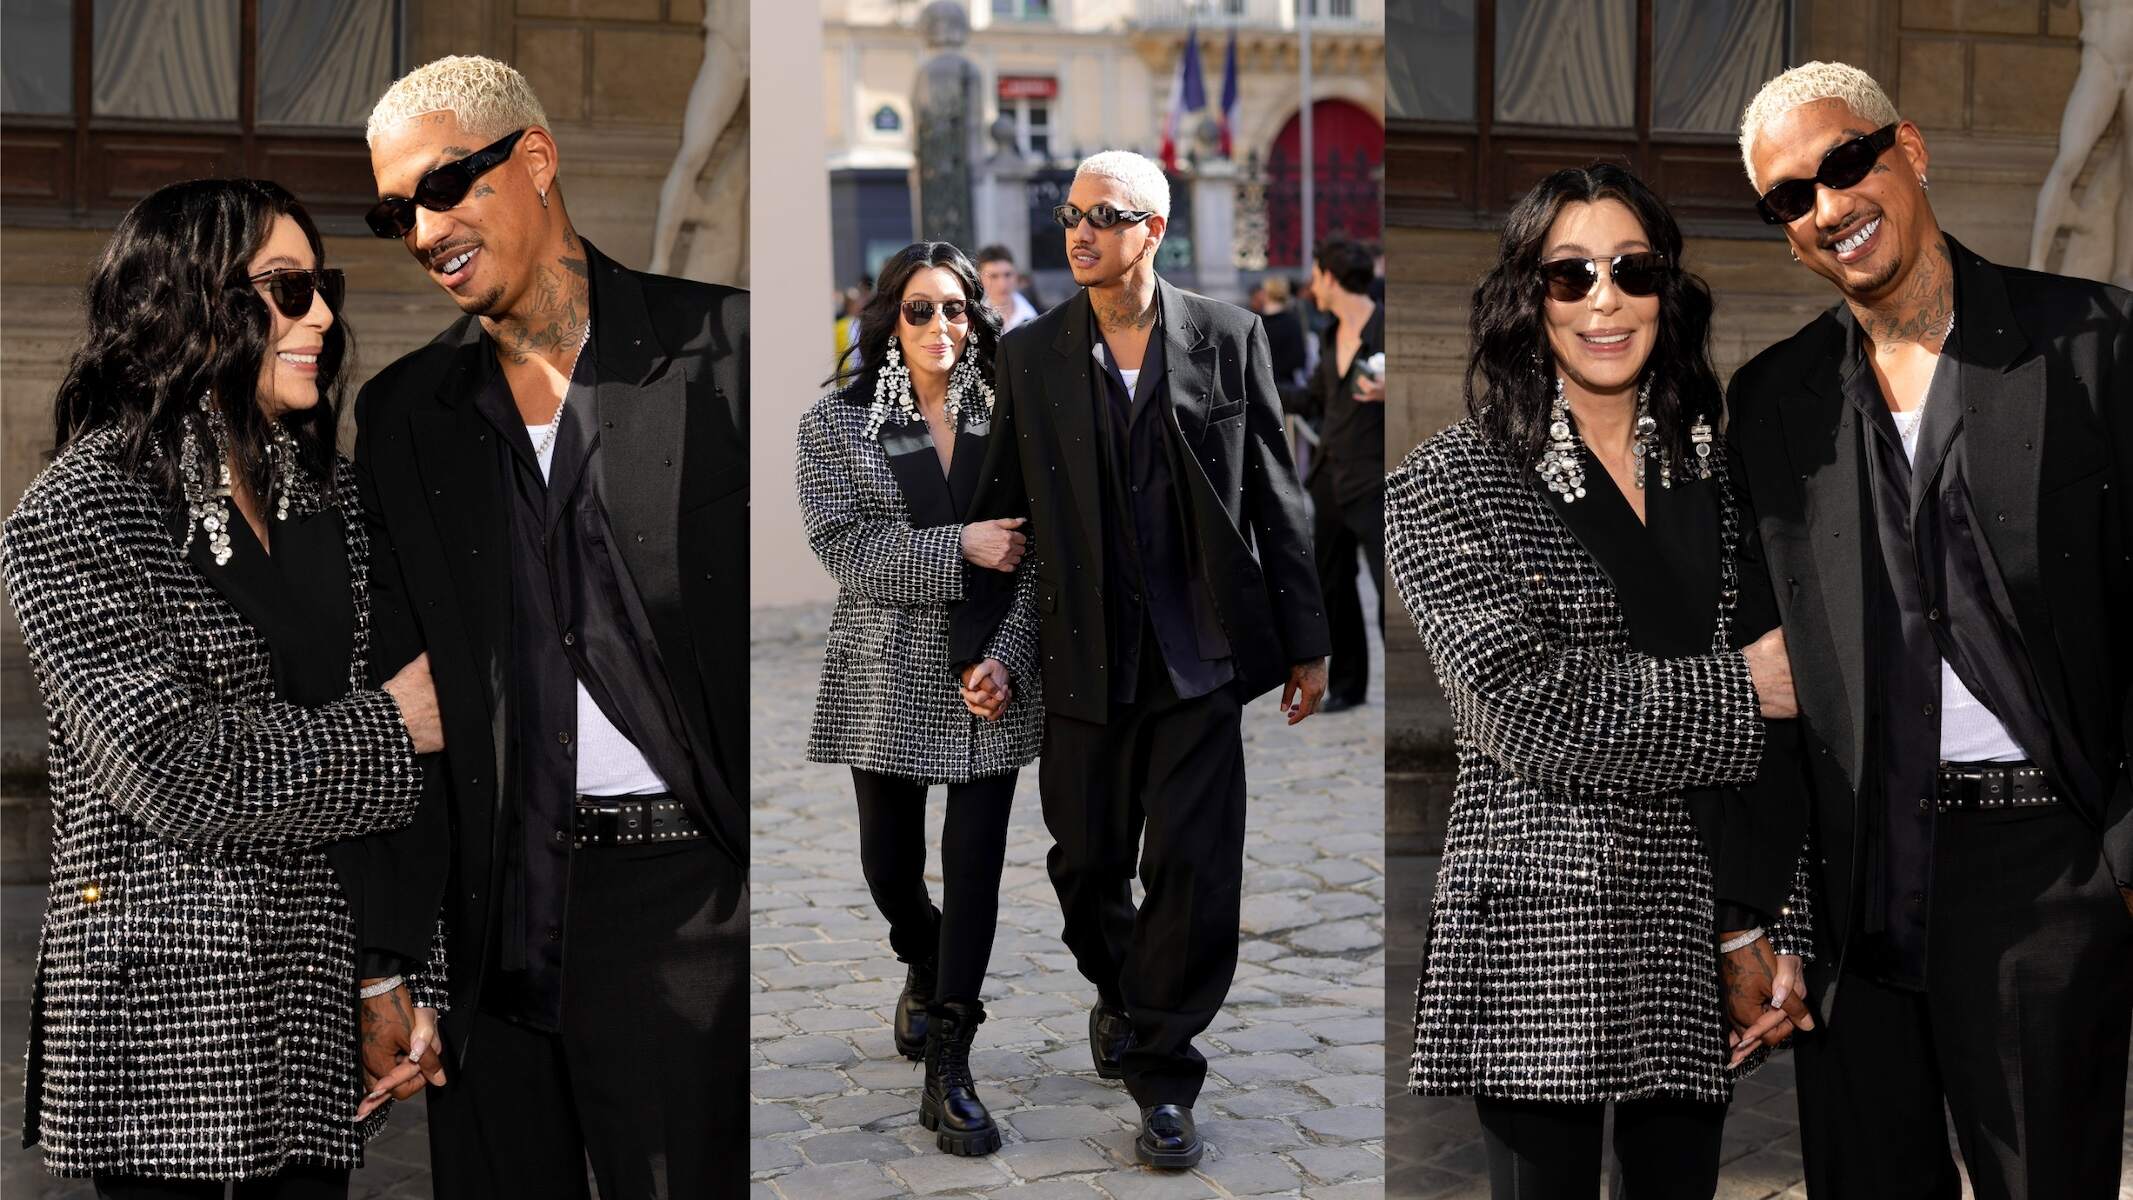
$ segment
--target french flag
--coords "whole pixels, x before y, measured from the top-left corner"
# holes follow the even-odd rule
[[[1232,25],[1227,42],[1219,117],[1221,155],[1226,159],[1234,158],[1232,134],[1234,118],[1239,96],[1236,29]]]
[[[1174,172],[1178,169],[1177,150],[1180,138],[1190,135],[1184,126],[1184,117],[1188,113],[1204,110],[1207,104],[1201,69],[1196,28],[1188,25],[1188,35],[1177,74],[1174,78],[1164,123],[1161,147],[1161,159],[1166,170]]]

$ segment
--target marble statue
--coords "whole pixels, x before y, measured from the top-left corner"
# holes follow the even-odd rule
[[[2081,66],[2063,112],[2058,154],[2039,192],[2029,263],[2031,269],[2050,270],[2049,258],[2060,230],[2070,233],[2059,273],[2109,280],[2123,287],[2133,287],[2133,0],[2081,0]],[[2084,203],[2075,203],[2074,185],[2115,114],[2120,116],[2116,163],[2098,163]]]
[[[748,115],[745,108],[749,81],[749,35],[748,0],[706,0],[702,22],[705,39],[704,55],[685,107],[680,149],[662,185],[648,270],[657,274],[676,274],[703,281],[746,286],[749,170]]]

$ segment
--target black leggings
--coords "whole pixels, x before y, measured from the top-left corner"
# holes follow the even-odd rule
[[[1476,1106],[1485,1141],[1494,1200],[1594,1200],[1600,1193],[1604,1103],[1515,1102],[1477,1097]],[[1728,1105],[1721,1103],[1663,1099],[1616,1102],[1613,1143],[1625,1186],[1620,1200],[1710,1200],[1717,1190],[1722,1132]]]
[[[98,1173],[94,1178],[95,1193],[103,1200],[223,1200],[226,1188],[233,1188],[234,1200],[343,1200],[349,1194],[350,1170],[320,1167],[290,1166],[272,1176],[241,1181],[231,1185],[220,1182],[182,1181]]]
[[[907,963],[937,962],[936,1000],[978,1004],[995,932],[1007,830],[1017,772],[948,785],[946,817],[940,857],[943,877],[942,908],[935,909],[926,886],[925,802],[928,786],[910,779],[879,774],[854,767],[853,773],[859,818],[861,864],[875,903],[890,925],[890,941],[899,959]]]

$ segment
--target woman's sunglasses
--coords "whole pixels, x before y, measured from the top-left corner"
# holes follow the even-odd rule
[[[937,303],[928,299],[914,299],[903,302],[900,307],[906,321],[913,326],[923,326],[931,321],[937,308],[949,323],[960,323],[965,321],[971,303],[961,299],[944,301]]]
[[[1137,223],[1155,215],[1152,211],[1119,209],[1106,202],[1100,202],[1084,210],[1069,204],[1060,204],[1053,209],[1053,215],[1063,229],[1072,230],[1085,219],[1097,230],[1109,229],[1121,223]]]
[[[1769,189],[1758,199],[1757,207],[1765,222],[1776,225],[1789,224],[1814,209],[1817,184],[1836,190],[1850,189],[1865,178],[1881,155],[1894,145],[1898,126],[1891,123],[1871,133],[1851,139],[1829,150],[1823,157],[1813,178],[1788,180]]]
[[[306,269],[290,268],[270,271],[249,277],[248,281],[260,287],[284,317],[294,320],[301,319],[310,312],[315,294],[323,296],[329,310],[339,313],[345,291],[345,277],[340,269]]]
[[[1672,269],[1665,255],[1657,252],[1641,252],[1614,256],[1607,259],[1567,258],[1541,264],[1539,271],[1550,299],[1562,302],[1574,302],[1584,299],[1598,283],[1601,263],[1608,263],[1608,275],[1617,289],[1627,295],[1646,297],[1657,294]]]
[[[516,143],[527,130],[520,129],[468,156],[436,167],[421,177],[411,198],[384,197],[366,213],[366,221],[377,237],[389,239],[404,238],[416,225],[416,205],[434,211],[448,211],[461,203],[479,177],[509,159]]]

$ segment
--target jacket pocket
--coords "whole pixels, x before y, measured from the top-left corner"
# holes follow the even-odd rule
[[[830,653],[846,657],[872,660],[887,657],[901,622],[902,615],[898,610],[886,608],[858,609],[834,622],[826,645]]]

